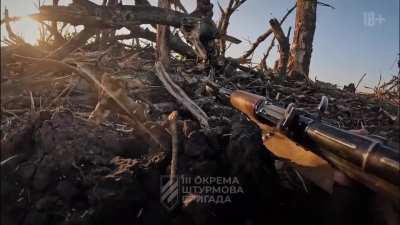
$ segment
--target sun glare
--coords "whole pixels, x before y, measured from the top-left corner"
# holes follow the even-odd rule
[[[10,17],[18,16],[22,17],[21,20],[17,21],[11,23],[12,30],[18,35],[22,37],[27,43],[35,44],[39,35],[38,29],[40,24],[27,16],[38,12],[37,8],[34,3],[37,1],[15,0],[2,0],[1,3],[1,10],[2,8],[1,17],[3,20],[4,16],[4,9],[8,9]],[[1,25],[1,38],[4,39],[8,35],[4,25]]]
[[[36,21],[28,17],[24,17],[20,20],[12,23],[12,28],[15,33],[21,37],[27,42],[33,44],[35,44],[39,36],[38,27],[39,29],[39,23]],[[6,37],[7,36],[7,32],[4,27],[3,25],[2,28],[2,38]]]

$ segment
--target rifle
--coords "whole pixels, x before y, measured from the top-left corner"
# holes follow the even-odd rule
[[[237,109],[245,114],[252,120],[259,124],[269,127],[276,130],[305,149],[312,152],[325,160],[333,167],[341,171],[351,178],[361,183],[374,191],[379,192],[399,200],[400,198],[400,179],[399,150],[394,147],[387,144],[386,140],[378,136],[369,136],[356,134],[349,131],[337,128],[322,120],[322,116],[328,106],[328,98],[323,96],[318,107],[318,115],[311,114],[301,109],[295,107],[293,103],[289,104],[287,107],[283,107],[277,103],[268,98],[240,90],[232,91],[225,89],[220,89],[218,92],[229,98],[230,104]]]

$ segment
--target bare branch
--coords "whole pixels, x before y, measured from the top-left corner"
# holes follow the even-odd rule
[[[355,88],[357,90],[358,87],[364,78],[366,77],[367,73],[364,73],[363,75],[359,80]]]
[[[322,6],[325,6],[331,8],[333,11],[335,8],[335,7],[329,4],[317,1],[319,2],[316,3]]]
[[[221,54],[221,55],[225,55],[226,47],[226,38],[223,36],[227,34],[227,30],[229,25],[230,18],[232,15],[246,0],[230,0],[229,4],[225,10],[224,11],[219,3],[218,4],[219,8],[221,12],[221,17],[218,24],[218,31],[220,36],[219,41],[219,46]]]
[[[187,14],[188,12],[181,2],[180,0],[170,0],[172,5],[174,5],[175,9],[176,11],[176,9],[180,10],[185,13]]]
[[[178,163],[178,140],[177,121],[178,113],[177,111],[173,111],[169,116],[168,119],[170,124],[170,128],[172,139],[171,144],[172,142],[172,154],[171,165],[170,178],[171,180],[175,180],[176,178]]]
[[[190,99],[187,95],[179,86],[175,84],[169,75],[166,71],[165,67],[160,62],[156,62],[156,74],[170,94],[174,96],[177,100],[179,102],[185,106],[199,121],[202,126],[205,127],[209,127],[208,119],[209,121],[209,119],[206,113],[194,102]]]
[[[247,58],[251,55],[252,55],[255,50],[259,45],[261,43],[268,38],[268,36],[272,33],[272,29],[270,27],[266,32],[259,36],[256,40],[252,45],[249,50],[245,52],[245,54],[240,58]],[[296,3],[291,9],[290,8],[281,20],[280,20],[279,24],[282,25],[283,23],[289,15],[293,12],[297,5]]]
[[[129,26],[131,27],[127,27],[131,32],[130,34],[124,35],[119,35],[115,37],[118,40],[122,40],[134,38],[142,38],[148,40],[152,42],[156,42],[156,38],[157,34],[153,32],[152,32],[148,29],[144,29],[139,26]],[[183,42],[181,38],[175,35],[170,34],[169,41],[169,45],[171,49],[172,50],[182,55],[190,58],[194,58],[196,55],[192,48],[184,42]]]
[[[269,46],[260,63],[261,70],[262,69],[264,72],[268,71],[268,67],[266,61],[270,53],[270,52],[274,46],[275,41],[275,37],[273,37]]]
[[[274,18],[269,21],[272,30],[279,44],[279,52],[280,56],[277,67],[275,72],[279,74],[280,75],[286,75],[286,72],[289,55],[290,47],[288,38],[285,36],[277,19]]]

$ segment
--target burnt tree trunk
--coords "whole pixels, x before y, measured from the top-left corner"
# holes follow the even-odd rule
[[[316,18],[317,0],[297,0],[296,18],[295,25],[294,37],[293,39],[292,48],[290,52],[288,68],[289,68],[289,77],[293,79],[307,79],[308,75],[312,52],[312,47],[316,24]]]
[[[57,21],[52,21],[51,24],[51,32],[54,37],[54,43],[57,47],[62,45],[65,41],[64,39],[58,31],[58,26]],[[53,6],[56,7],[58,6],[59,0],[53,0]]]
[[[161,62],[164,66],[168,68],[169,64],[169,45],[168,47],[169,37],[170,33],[169,26],[165,25],[157,25],[157,49],[156,53],[157,55],[157,60]],[[169,0],[159,0],[158,3],[159,7],[168,9],[170,8],[170,4]]]
[[[280,55],[277,66],[276,70],[274,72],[278,74],[279,75],[285,76],[286,74],[287,67],[289,55],[290,47],[289,41],[288,39],[283,32],[279,22],[277,19],[272,19],[269,21],[270,25],[275,37],[279,44],[279,55]]]
[[[197,2],[196,9],[190,14],[193,16],[201,18],[205,18],[212,19],[213,13],[213,4],[209,1],[211,0],[197,0]]]
[[[100,50],[104,50],[108,48],[108,43],[115,35],[115,29],[105,29],[101,32],[100,45]],[[102,5],[103,6],[110,6],[115,7],[118,5],[118,1],[116,0],[103,0]]]

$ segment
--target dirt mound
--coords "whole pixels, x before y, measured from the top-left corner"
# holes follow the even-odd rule
[[[152,148],[133,135],[126,136],[117,131],[82,120],[73,116],[69,111],[55,113],[51,116],[47,113],[42,113],[42,120],[36,120],[36,124],[28,136],[26,131],[17,130],[11,136],[16,137],[22,133],[26,133],[23,143],[28,143],[23,152],[17,151],[18,156],[5,163],[2,168],[2,224],[112,224],[129,222],[139,224],[242,224],[246,221],[262,222],[262,211],[274,212],[267,220],[284,222],[291,219],[280,217],[284,214],[297,214],[293,204],[305,204],[298,201],[303,198],[301,193],[293,195],[280,186],[273,164],[273,158],[263,147],[258,129],[242,117],[238,117],[232,127],[231,137],[196,130],[182,141],[179,162],[179,174],[192,177],[201,176],[227,177],[235,176],[245,193],[234,197],[229,204],[203,204],[189,199],[182,207],[172,212],[165,209],[160,203],[160,177],[169,173],[170,153]]]
[[[126,203],[143,202],[146,197],[145,190],[150,191],[149,187],[141,187],[137,185],[129,185],[126,181],[132,182],[127,179],[123,182],[112,182],[115,171],[118,167],[118,160],[113,164],[112,159],[117,156],[121,157],[140,158],[148,151],[145,144],[132,137],[124,137],[114,131],[108,132],[106,128],[96,126],[87,122],[74,118],[70,112],[55,113],[50,120],[43,121],[37,128],[32,131],[31,141],[26,139],[23,141],[33,144],[23,152],[18,152],[18,157],[7,164],[7,169],[2,170],[2,184],[3,218],[11,219],[8,224],[62,224],[62,220],[71,224],[85,224],[89,223],[98,224],[97,220],[110,222],[111,217],[106,215],[113,214],[123,219],[133,215],[119,210],[125,208],[133,211]],[[155,170],[165,157],[161,156],[137,161],[134,168],[137,175]],[[128,201],[123,199],[130,197],[130,193],[138,193],[136,197],[132,196]],[[119,175],[123,176],[124,171]]]

